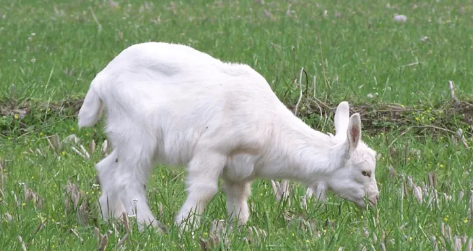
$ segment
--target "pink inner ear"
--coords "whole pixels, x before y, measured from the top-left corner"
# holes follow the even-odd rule
[[[358,141],[359,135],[359,130],[357,126],[353,125],[351,129],[351,133],[352,143],[354,143]]]

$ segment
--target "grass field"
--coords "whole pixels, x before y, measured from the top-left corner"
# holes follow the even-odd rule
[[[341,250],[434,250],[435,245],[441,250],[455,250],[460,245],[466,250],[473,250],[473,168],[471,115],[460,111],[473,111],[473,5],[471,1],[450,0],[446,1],[277,1],[157,1],[13,0],[0,3],[0,250],[93,250],[101,248],[95,229],[108,238],[106,250]],[[321,117],[311,110],[314,91],[319,103],[332,107],[342,100],[348,100],[355,109],[367,104],[374,110],[394,103],[403,109],[401,115],[370,122],[363,133],[364,140],[380,154],[376,174],[381,193],[378,206],[371,210],[360,210],[353,204],[332,196],[324,203],[308,200],[306,209],[301,203],[306,188],[292,182],[289,201],[277,201],[268,180],[255,181],[252,186],[251,215],[248,224],[225,234],[211,232],[213,220],[225,219],[225,197],[221,191],[210,203],[203,218],[203,225],[193,233],[179,236],[172,220],[185,199],[184,170],[156,168],[148,185],[150,205],[160,221],[169,228],[164,235],[149,229],[140,233],[134,223],[127,228],[122,223],[101,221],[94,206],[100,194],[93,165],[105,156],[100,146],[106,138],[100,126],[78,131],[76,115],[80,102],[96,73],[125,48],[132,44],[146,41],[182,42],[223,60],[246,63],[262,74],[283,101],[293,108],[299,97],[298,81],[302,67],[306,71],[302,79],[304,99],[300,108],[303,119],[318,130],[333,133],[332,113]],[[455,94],[465,109],[446,110],[452,107],[448,80],[456,84]],[[76,186],[81,195],[76,209],[67,189],[69,181],[69,188]],[[393,21],[394,14],[407,15],[406,23]],[[58,145],[70,134],[76,134],[80,142],[66,141]],[[87,149],[91,159],[82,157],[74,149],[83,154],[80,145]],[[458,128],[463,129],[464,143],[454,135]],[[90,147],[91,141],[96,143],[95,152]],[[362,117],[373,118],[367,111]]]

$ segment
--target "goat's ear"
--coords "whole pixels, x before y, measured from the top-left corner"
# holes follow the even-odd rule
[[[348,126],[347,137],[349,152],[353,151],[357,146],[361,139],[361,121],[359,113],[355,113],[350,117]]]
[[[334,122],[335,126],[335,136],[338,138],[344,139],[346,135],[347,134],[345,134],[348,128],[349,124],[349,106],[348,102],[344,101],[338,105],[335,114]]]

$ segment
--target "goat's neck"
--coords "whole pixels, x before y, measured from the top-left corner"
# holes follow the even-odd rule
[[[338,168],[341,167],[344,157],[342,155],[344,145],[337,142],[337,140],[324,133],[314,130],[297,118],[293,117],[290,123],[285,123],[281,126],[277,137],[273,137],[275,141],[273,145],[275,147],[272,152],[274,161],[273,164],[277,167],[275,172],[279,177],[291,179],[310,184],[323,180]]]

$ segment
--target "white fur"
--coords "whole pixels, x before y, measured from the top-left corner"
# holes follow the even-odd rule
[[[106,114],[106,132],[114,149],[112,153],[96,165],[101,183],[102,194],[100,201],[104,217],[117,217],[123,213],[136,214],[139,224],[158,224],[148,206],[144,187],[154,165],[187,166],[187,199],[174,220],[177,225],[187,226],[185,219],[198,220],[208,201],[217,193],[219,177],[223,179],[227,200],[227,213],[243,224],[250,218],[247,200],[250,195],[251,181],[257,178],[274,179],[289,179],[305,183],[323,199],[327,189],[361,206],[366,205],[363,197],[367,196],[373,204],[377,202],[378,192],[375,176],[375,152],[361,141],[361,123],[359,114],[350,115],[347,101],[339,104],[335,117],[336,136],[331,136],[312,129],[298,118],[279,100],[263,77],[247,65],[226,63],[184,45],[151,42],[131,46],[123,51],[102,70],[92,82],[79,115],[79,127],[94,126],[105,108]],[[362,171],[371,172],[371,177],[362,176]]]

